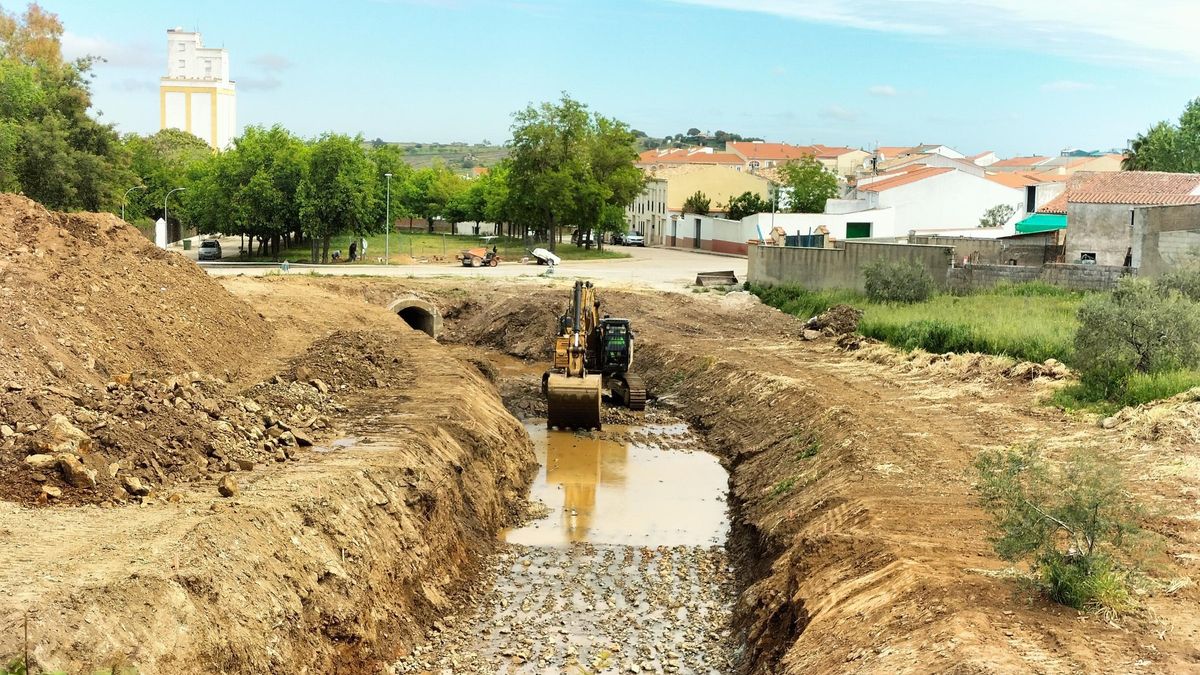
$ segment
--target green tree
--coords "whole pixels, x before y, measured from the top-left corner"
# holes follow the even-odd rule
[[[368,154],[374,166],[375,176],[380,189],[380,196],[377,200],[377,214],[373,221],[382,224],[386,222],[387,216],[385,211],[389,209],[386,197],[388,182],[387,174],[391,174],[390,182],[391,196],[390,202],[391,226],[395,230],[395,220],[412,216],[404,197],[409,192],[414,172],[413,167],[404,160],[405,152],[401,146],[385,144],[377,147]]]
[[[799,160],[790,161],[782,166],[779,171],[782,186],[789,194],[789,211],[796,213],[824,213],[826,201],[837,196],[838,192],[837,177],[822,166],[814,157],[804,157]]]
[[[512,220],[509,187],[509,166],[508,162],[502,162],[479,179],[481,187],[483,203],[483,220],[495,223],[499,227],[510,224]],[[510,230],[508,235],[514,234]]]
[[[1016,208],[1008,204],[999,204],[986,210],[980,220],[979,227],[998,227],[1002,226],[1010,220],[1016,212]]]
[[[1153,373],[1200,366],[1200,307],[1177,292],[1155,287],[1149,280],[1131,277],[1121,279],[1112,293],[1090,297],[1078,309],[1079,326],[1075,336],[1074,364],[1080,372],[1082,385],[1107,398],[1121,392],[1132,373]]]
[[[126,211],[127,217],[156,219],[162,216],[163,201],[168,191],[178,187],[189,187],[189,173],[194,164],[208,159],[212,154],[212,149],[206,142],[190,133],[174,129],[165,129],[149,136],[131,134],[124,137],[122,141],[130,157],[131,169],[147,189],[129,193]]]
[[[21,192],[49,207],[64,210],[118,208],[123,187],[133,182],[128,159],[112,126],[101,124],[88,115],[91,99],[88,78],[94,60],[89,57],[65,63],[60,53],[63,27],[56,16],[31,3],[21,16],[0,12],[0,189]]]
[[[297,190],[300,218],[305,234],[313,238],[314,260],[319,256],[321,262],[328,262],[330,240],[334,235],[346,232],[362,232],[370,223],[375,213],[376,185],[373,165],[367,158],[362,146],[362,139],[339,134],[326,134],[310,147],[308,162]]]
[[[741,220],[747,216],[772,211],[771,201],[752,191],[746,191],[740,195],[729,199],[728,210],[728,218],[732,220]]]
[[[440,217],[447,218],[458,217],[458,212],[449,210],[460,192],[465,189],[465,180],[451,172],[444,164],[437,162],[433,166],[416,170],[407,184],[402,199],[404,206],[410,213],[427,221],[428,232],[433,233],[435,220]]]
[[[1133,140],[1123,159],[1122,168],[1126,170],[1181,172],[1200,172],[1200,97],[1187,104],[1176,125],[1162,120]]]
[[[699,190],[684,200],[682,208],[682,213],[693,213],[699,215],[707,215],[710,209],[711,201],[703,192]]]

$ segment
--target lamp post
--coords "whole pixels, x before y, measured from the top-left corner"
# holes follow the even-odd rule
[[[128,196],[132,191],[137,190],[146,190],[147,186],[143,185],[139,185],[131,188],[124,193],[122,204],[121,219],[125,222],[125,214],[126,204]]]
[[[387,190],[386,191],[385,214],[385,265],[390,264],[390,183],[391,173],[385,173]]]
[[[188,188],[182,187],[177,187],[167,192],[164,198],[164,211],[163,220],[169,224],[167,203],[170,195],[178,191],[183,191]]]

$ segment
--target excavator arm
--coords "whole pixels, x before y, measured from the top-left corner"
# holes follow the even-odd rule
[[[600,415],[603,378],[601,372],[591,373],[587,370],[589,340],[593,340],[598,319],[598,309],[592,285],[577,280],[574,286],[571,305],[560,324],[560,333],[556,338],[553,368],[545,375],[544,384],[548,407],[548,426],[562,429],[573,428],[600,428]]]

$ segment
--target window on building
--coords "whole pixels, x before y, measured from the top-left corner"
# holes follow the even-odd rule
[[[182,59],[181,59],[177,61],[177,68],[182,71],[186,69],[186,61]]]
[[[179,42],[178,44],[177,42],[177,51],[182,53],[186,50],[186,46],[183,42]]]
[[[871,238],[871,223],[867,222],[848,222],[846,226],[846,239],[861,238]]]
[[[211,76],[213,69],[213,65],[211,60],[205,60],[205,72],[206,76]]]

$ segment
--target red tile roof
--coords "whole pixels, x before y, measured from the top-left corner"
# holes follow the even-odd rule
[[[816,157],[821,158],[833,159],[845,154],[858,151],[857,149],[848,147],[838,146],[827,146],[816,144],[811,147]]]
[[[1032,172],[1014,171],[1016,172],[988,173],[984,175],[987,179],[1005,186],[1015,188],[1020,188],[1033,185],[1050,182],[1062,182],[1066,177],[1055,174],[1050,175]]]
[[[1050,159],[1049,157],[1041,156],[1029,156],[1027,157],[1017,157],[1001,160],[992,164],[989,168],[1016,167],[1032,167],[1037,165]]]
[[[1065,214],[1069,203],[1134,205],[1165,205],[1200,204],[1200,189],[1200,174],[1132,171],[1116,172],[1078,172],[1070,177],[1066,191],[1040,208],[1037,212]]]
[[[813,147],[807,146],[796,146],[780,143],[731,142],[726,145],[728,151],[735,152],[749,160],[781,160],[800,159],[807,156],[816,156],[818,151]]]
[[[875,152],[882,155],[886,158],[895,158],[908,152],[912,151],[914,146],[881,146],[876,148]]]
[[[956,170],[948,167],[922,167],[865,185],[860,185],[856,188],[860,191],[879,192],[909,184],[935,176]]]

